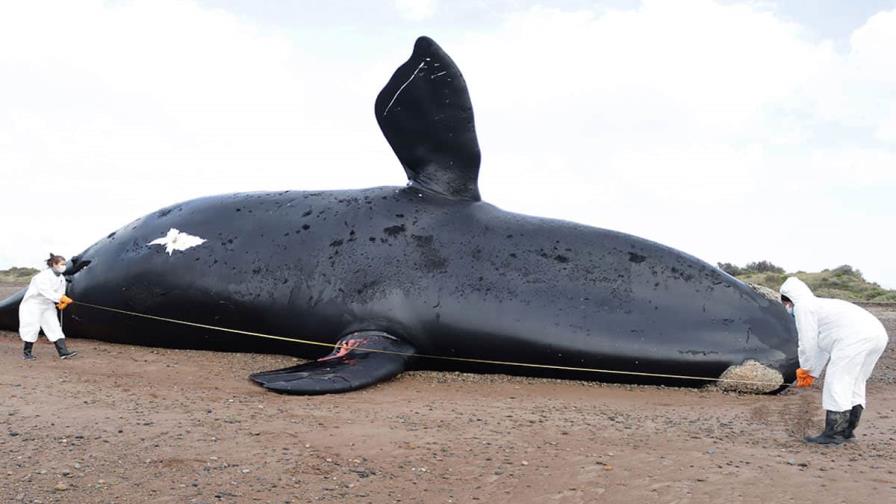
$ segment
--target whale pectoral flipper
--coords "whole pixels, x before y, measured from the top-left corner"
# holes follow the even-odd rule
[[[319,360],[287,368],[252,374],[250,379],[266,388],[277,392],[300,395],[314,395],[347,392],[366,387],[389,379],[404,371],[408,362],[414,356],[414,348],[408,344],[383,332],[377,331],[355,332],[339,340],[333,353]]]

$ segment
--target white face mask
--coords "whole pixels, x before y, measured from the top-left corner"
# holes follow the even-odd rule
[[[55,272],[60,274],[64,272],[66,268],[65,264],[58,264],[53,266],[53,269]]]

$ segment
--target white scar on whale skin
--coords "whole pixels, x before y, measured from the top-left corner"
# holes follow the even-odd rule
[[[384,111],[383,116],[385,116],[397,97],[401,92],[411,81],[417,74],[417,73],[424,65],[426,61],[422,61],[408,80],[400,87],[391,100]]]
[[[201,244],[205,242],[205,239],[182,232],[175,228],[171,228],[165,236],[152,241],[147,245],[164,245],[169,256],[176,250],[183,251]]]

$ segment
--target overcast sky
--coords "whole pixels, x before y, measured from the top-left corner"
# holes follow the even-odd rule
[[[571,1],[551,2],[463,0],[332,1],[174,0],[116,1],[2,2],[0,13],[0,266],[39,266],[49,251],[71,256],[137,217],[172,203],[205,195],[249,190],[323,189],[405,184],[404,173],[378,129],[373,112],[374,98],[396,67],[408,58],[417,35],[430,35],[455,59],[470,87],[483,159],[479,183],[483,199],[507,210],[566,219],[626,232],[673,246],[713,263],[770,260],[790,270],[818,270],[848,263],[888,288],[896,286],[896,1]]]

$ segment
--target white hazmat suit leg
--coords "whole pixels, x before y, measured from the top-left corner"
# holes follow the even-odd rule
[[[825,410],[839,412],[850,410],[853,405],[853,396],[856,383],[861,380],[862,365],[866,358],[867,350],[860,340],[849,344],[836,345],[832,350],[825,377],[822,396],[822,405]]]
[[[865,400],[866,382],[870,377],[877,362],[882,355],[888,342],[888,338],[884,335],[879,335],[872,343],[861,365],[858,376],[853,388],[852,401],[852,406],[861,405],[863,409],[865,406]]]
[[[20,336],[23,341],[29,343],[34,343],[37,341],[41,323],[41,316],[39,312],[32,307],[26,307],[23,302],[19,308],[19,318],[20,322],[19,331]]]
[[[44,333],[49,341],[54,343],[59,340],[65,338],[61,326],[57,317],[57,313],[54,306],[54,308],[44,311],[41,318],[41,328],[43,329]]]

